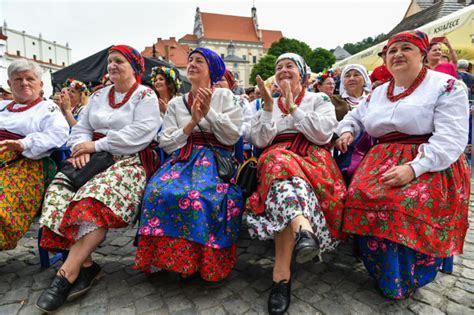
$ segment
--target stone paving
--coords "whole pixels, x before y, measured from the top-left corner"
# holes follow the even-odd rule
[[[273,243],[251,240],[244,229],[238,244],[238,262],[228,279],[217,286],[203,283],[198,280],[180,281],[177,275],[165,272],[147,275],[133,269],[135,248],[133,244],[136,228],[109,231],[107,238],[94,255],[95,260],[103,267],[105,274],[87,295],[73,302],[65,304],[56,314],[200,314],[204,315],[237,314],[265,314],[271,279],[273,259]],[[383,298],[378,292],[372,279],[368,276],[362,263],[354,257],[351,243],[341,245],[337,251],[323,256],[324,262],[318,263],[311,262],[299,266],[296,277],[292,284],[292,302],[288,314],[474,314],[474,233],[472,228],[467,236],[463,255],[455,258],[454,272],[450,275],[439,273],[435,281],[419,290],[408,300],[394,301]],[[49,285],[60,263],[46,270],[40,270],[36,238],[38,225],[36,222],[15,250],[0,252],[0,314],[41,314],[34,305],[42,290]],[[474,228],[474,207],[470,209],[470,225]]]

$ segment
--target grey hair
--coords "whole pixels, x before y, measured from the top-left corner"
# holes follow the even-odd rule
[[[24,59],[20,59],[13,61],[9,66],[7,71],[8,73],[8,77],[11,81],[14,74],[20,72],[28,71],[32,71],[35,76],[36,76],[40,81],[42,77],[42,70],[38,64],[28,60]]]

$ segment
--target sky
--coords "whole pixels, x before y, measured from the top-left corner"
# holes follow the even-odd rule
[[[201,12],[216,13],[251,17],[251,6],[255,3],[260,29],[281,30],[285,37],[298,39],[305,42],[312,48],[320,47],[331,49],[349,42],[356,42],[368,37],[388,32],[400,22],[410,4],[410,0],[290,0],[284,1],[276,0],[228,0],[186,1],[156,0],[116,1],[108,0],[96,1],[66,0],[46,1],[0,0],[0,23],[6,21],[8,28],[26,32],[32,35],[42,34],[43,38],[64,45],[68,43],[72,50],[72,58],[73,62],[83,59],[113,44],[127,44],[140,51],[156,42],[157,38],[181,37],[193,31],[195,11],[199,5]]]

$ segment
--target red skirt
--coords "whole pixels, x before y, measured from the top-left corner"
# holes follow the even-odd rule
[[[281,142],[273,145],[264,151],[258,160],[258,179],[259,181],[257,191],[248,199],[246,207],[256,214],[262,214],[265,210],[265,201],[272,183],[275,180],[283,180],[293,177],[300,177],[311,185],[319,202],[330,231],[333,236],[340,239],[344,237],[341,231],[344,202],[346,195],[346,187],[342,175],[329,151],[313,144],[308,147],[306,156],[301,156],[287,149],[292,142]]]
[[[151,272],[152,266],[182,274],[185,278],[199,271],[201,277],[207,281],[219,281],[224,279],[228,276],[236,262],[236,245],[222,249],[216,249],[197,243],[183,239],[167,237],[145,236],[140,236],[140,239],[135,259],[136,269],[140,269],[146,272]]]
[[[360,235],[375,236],[393,241],[425,254],[436,257],[443,258],[462,253],[464,240],[468,226],[468,210],[470,191],[470,174],[464,154],[447,169],[439,172],[431,172],[423,174],[409,183],[401,187],[392,187],[385,185],[380,182],[381,175],[393,166],[402,165],[414,159],[418,153],[418,144],[385,143],[374,146],[367,154],[353,177],[349,190],[344,212],[343,231]]]
[[[40,243],[42,247],[52,251],[63,250],[70,248],[76,241],[76,237],[78,232],[79,226],[81,222],[88,222],[99,227],[112,228],[117,228],[126,227],[127,223],[115,215],[112,210],[99,201],[93,198],[85,198],[79,201],[71,203],[65,213],[59,229],[62,235],[57,234],[47,227],[43,225],[43,231],[42,238]]]

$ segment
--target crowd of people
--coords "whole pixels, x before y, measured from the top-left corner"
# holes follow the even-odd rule
[[[370,75],[362,65],[354,64],[319,74],[314,82],[310,81],[310,69],[302,57],[294,53],[284,53],[276,59],[274,81],[266,82],[257,76],[257,86],[246,90],[246,95],[235,95],[236,80],[217,53],[204,47],[193,49],[188,57],[187,77],[192,86],[189,92],[180,95],[181,79],[176,70],[162,66],[151,69],[150,86],[140,84],[145,62],[139,52],[127,45],[115,45],[108,51],[107,78],[91,93],[84,82],[70,79],[51,101],[39,96],[42,88],[41,71],[35,63],[19,59],[9,66],[8,75],[12,98],[0,103],[0,250],[14,249],[37,215],[42,229],[41,246],[51,251],[69,250],[69,254],[48,287],[39,296],[36,306],[43,311],[50,312],[87,293],[102,271],[91,255],[105,238],[108,230],[122,228],[138,222],[135,268],[148,273],[159,270],[178,273],[182,278],[197,277],[213,283],[226,279],[236,263],[236,245],[243,220],[253,239],[274,240],[275,256],[268,306],[269,314],[284,314],[290,305],[292,280],[296,269],[302,264],[321,260],[321,253],[336,250],[340,243],[353,239],[357,253],[384,296],[394,299],[408,298],[418,288],[434,280],[438,271],[452,268],[452,256],[461,254],[468,225],[468,209],[470,193],[470,169],[464,153],[468,141],[470,106],[473,81],[469,62],[458,60],[445,37],[431,42],[422,31],[407,31],[392,36],[380,54],[384,64]],[[245,198],[236,180],[235,152],[241,143],[247,156],[257,156],[257,188]],[[441,43],[450,49],[451,55],[442,61]]]

